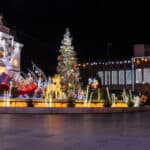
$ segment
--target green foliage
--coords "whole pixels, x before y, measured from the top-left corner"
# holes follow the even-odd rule
[[[104,107],[111,107],[112,103],[111,100],[105,99],[104,102]]]
[[[133,107],[134,104],[131,100],[130,98],[127,103],[128,107]]]
[[[101,97],[104,101],[104,107],[111,107],[112,103],[112,101],[108,99],[108,96],[106,90],[105,90],[101,92]]]
[[[106,91],[102,91],[101,94],[101,98],[105,100],[108,100],[108,97]]]

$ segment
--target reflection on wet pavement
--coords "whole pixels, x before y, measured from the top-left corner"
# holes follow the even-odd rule
[[[93,150],[137,150],[150,149],[150,144],[149,146],[150,138],[150,118],[149,120],[150,112],[143,112],[141,113],[122,113],[114,114],[84,114],[50,115],[27,115],[19,114],[21,115],[7,114],[0,114],[0,150],[82,150],[86,149]]]

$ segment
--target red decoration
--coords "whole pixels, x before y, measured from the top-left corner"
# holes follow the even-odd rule
[[[72,73],[70,76],[70,79],[74,79],[74,75]]]
[[[79,89],[80,88],[80,84],[77,84],[77,88]]]
[[[66,72],[67,70],[68,69],[64,68],[63,72]]]
[[[58,61],[62,61],[62,57],[60,55],[57,59]]]
[[[21,87],[20,86],[18,90],[19,94],[29,94],[33,92],[35,92],[33,91],[37,88],[37,84],[33,82],[32,83],[25,85]]]
[[[67,87],[66,83],[63,87],[65,90]]]

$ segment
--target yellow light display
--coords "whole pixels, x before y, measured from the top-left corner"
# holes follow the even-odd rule
[[[74,70],[72,69],[69,71],[74,72]]]
[[[84,69],[86,66],[86,64],[83,64]]]
[[[73,85],[70,83],[68,83],[68,86],[71,87]]]
[[[93,88],[97,88],[99,84],[99,83],[96,79],[96,81],[91,84],[91,85]]]
[[[145,58],[145,62],[149,61],[147,60],[149,59]]]
[[[0,51],[0,58],[1,58],[5,57],[5,53],[2,51]]]
[[[18,67],[18,63],[17,59],[14,59],[13,64],[13,66]]]
[[[61,76],[61,79],[64,79],[64,76]]]
[[[143,58],[142,56],[141,61],[144,61],[144,57]]]
[[[137,59],[136,64],[140,64],[140,61],[138,60]]]
[[[1,67],[0,65],[0,74],[4,72],[6,72],[6,68],[5,67]]]
[[[115,102],[117,103],[113,103],[111,107],[121,107],[119,108],[124,107],[128,107],[128,105],[124,102]]]

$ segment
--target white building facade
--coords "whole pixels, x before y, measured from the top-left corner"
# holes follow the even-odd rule
[[[15,41],[14,38],[14,36],[10,35],[10,29],[4,25],[3,21],[3,17],[1,15],[0,17],[0,74],[4,73],[3,72],[7,73],[12,76],[16,75],[15,74],[20,72],[20,68],[21,54],[21,50],[23,46],[24,45],[20,43]]]

